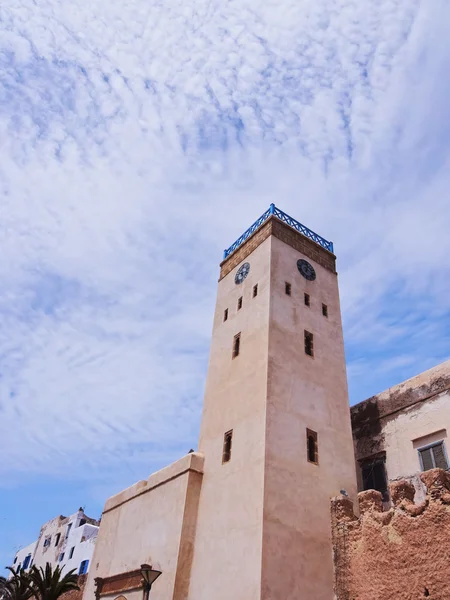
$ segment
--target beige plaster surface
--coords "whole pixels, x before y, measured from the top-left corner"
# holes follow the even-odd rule
[[[108,577],[137,569],[145,562],[164,572],[152,588],[152,600],[185,600],[187,596],[187,586],[189,582],[193,543],[203,468],[203,457],[197,453],[191,453],[173,464],[150,476],[147,481],[142,481],[111,498],[106,502],[84,596],[84,600],[93,600],[95,591],[94,582],[95,577]],[[132,594],[139,596],[137,592],[128,592],[124,594],[130,600]]]
[[[189,599],[194,600],[260,600],[261,575],[266,409],[270,280],[270,253],[272,238],[266,238],[246,260],[252,265],[248,276],[240,286],[234,283],[236,268],[219,282],[199,444],[199,449],[205,456],[204,476],[201,494]],[[230,462],[222,464],[223,433],[233,429],[232,453]],[[240,332],[241,336],[240,355],[232,360],[232,345],[234,336]],[[258,295],[253,299],[252,292],[254,284],[258,284]],[[243,297],[242,310],[236,310],[239,296]],[[228,308],[228,321],[223,322],[223,313]]]
[[[329,499],[344,488],[350,496],[356,495],[356,488],[342,329],[337,279],[336,275],[308,258],[318,274],[315,281],[308,281],[298,273],[296,261],[304,256],[275,237],[272,244],[268,387],[266,433],[266,469],[265,474],[262,588],[262,598],[269,600],[296,600],[301,597],[317,600],[331,600],[333,596],[333,573],[329,511]],[[306,428],[318,432],[318,465],[308,462],[306,450]],[[304,329],[314,334],[314,357],[307,356],[304,350]],[[284,285],[286,281],[292,284],[292,296],[286,295]],[[328,306],[328,318],[322,315],[322,302]],[[310,307],[304,304],[304,293],[310,294]]]
[[[239,286],[233,282],[240,263],[219,282],[199,449],[205,456],[205,472],[201,495],[189,600],[286,600],[304,598],[333,600],[333,572],[329,500],[344,487],[353,496],[356,488],[339,299],[336,274],[308,258],[317,271],[317,281],[309,282],[299,274],[296,262],[305,255],[272,235],[242,260],[252,265],[247,279]],[[306,453],[306,427],[319,434],[319,466],[308,463]],[[232,461],[222,466],[223,434],[231,428],[233,432]],[[304,353],[304,329],[314,333],[315,357],[311,358]],[[232,339],[241,331],[241,355],[231,360]],[[292,296],[285,295],[285,281],[292,284]],[[304,292],[311,295],[311,308],[304,305]],[[328,305],[329,318],[322,316],[322,302]],[[243,294],[243,309],[236,311],[237,300]],[[255,283],[259,286],[257,299],[251,296]],[[223,312],[228,307],[230,319],[223,323]]]

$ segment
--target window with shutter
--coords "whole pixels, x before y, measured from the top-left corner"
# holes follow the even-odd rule
[[[422,470],[425,471],[434,468],[433,459],[431,448],[430,448],[419,451],[421,456],[422,466]]]
[[[419,453],[422,469],[424,471],[435,468],[449,469],[448,461],[446,455],[444,447],[444,443],[442,441],[425,448],[419,449]]]
[[[437,468],[448,469],[448,465],[444,450],[444,446],[443,442],[432,448],[434,457],[435,465]]]

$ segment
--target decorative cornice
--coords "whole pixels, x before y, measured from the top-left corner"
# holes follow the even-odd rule
[[[235,268],[271,235],[279,239],[323,267],[336,274],[335,263],[336,259],[335,255],[301,233],[286,223],[282,221],[274,214],[266,220],[234,251],[220,264],[221,269],[219,281],[222,279]]]

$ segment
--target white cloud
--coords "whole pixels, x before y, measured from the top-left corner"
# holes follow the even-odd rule
[[[8,31],[0,39],[0,64],[6,73],[0,92],[1,186],[3,191],[0,313],[0,434],[1,472],[61,474],[70,463],[73,477],[95,476],[104,469],[121,469],[126,461],[140,476],[196,443],[217,274],[221,253],[272,201],[319,233],[333,239],[338,254],[342,300],[354,395],[379,391],[372,388],[430,366],[427,361],[446,359],[450,330],[442,324],[449,311],[448,160],[448,83],[444,76],[449,46],[444,28],[450,14],[446,4],[387,0],[362,3],[325,0],[305,2],[172,2],[44,3],[37,7],[27,0],[10,0],[4,19]]]

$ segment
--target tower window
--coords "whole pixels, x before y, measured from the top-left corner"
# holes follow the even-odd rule
[[[314,355],[313,334],[305,330],[304,335],[305,353],[310,356],[314,356]]]
[[[224,322],[227,321],[228,317],[228,308],[224,310],[224,314],[223,319]]]
[[[62,562],[64,559],[64,553],[62,553],[59,555],[58,562]]]
[[[306,293],[304,295],[304,304],[309,307],[310,305],[310,295]]]
[[[253,298],[257,296],[258,292],[258,284],[256,284],[255,286],[254,284],[253,291]]]
[[[285,291],[286,295],[292,296],[291,295],[291,283],[287,282],[285,282]]]
[[[242,308],[243,298],[242,296],[238,299],[237,310],[240,310]]]
[[[306,429],[307,452],[307,456],[308,462],[315,463],[313,464],[318,464],[318,437],[317,433],[309,429]]]
[[[238,356],[240,352],[240,341],[241,333],[239,333],[235,336],[234,337],[233,344],[233,348],[232,357],[234,358]]]
[[[74,553],[75,547],[72,547],[69,554],[69,559],[72,559]]]
[[[449,464],[447,458],[444,447],[444,442],[440,440],[440,442],[418,450],[422,469],[424,471],[435,468],[439,468],[447,470],[449,468]]]
[[[230,461],[231,458],[232,440],[233,431],[231,430],[224,434],[223,453],[222,458],[222,462],[223,464]]]
[[[322,304],[322,312],[323,316],[328,317],[328,308],[326,304]]]
[[[60,539],[61,535],[59,532],[56,536],[55,541],[55,547],[58,546]]]

